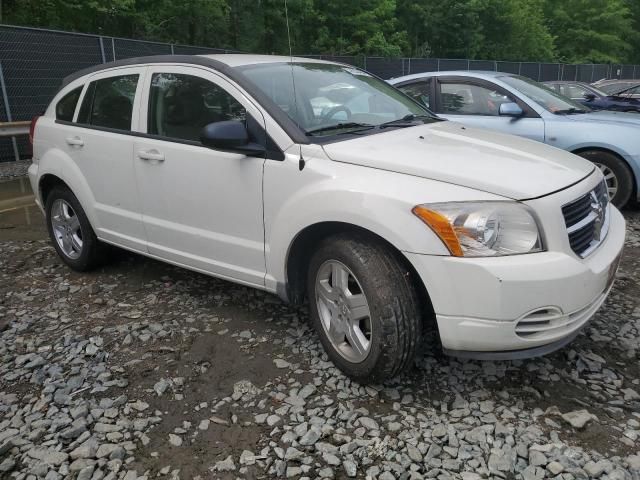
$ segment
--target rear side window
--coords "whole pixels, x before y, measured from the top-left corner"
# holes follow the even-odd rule
[[[68,93],[57,103],[55,111],[56,111],[56,119],[66,121],[72,121],[76,106],[81,93],[84,86],[81,86]]]
[[[219,86],[203,78],[184,74],[157,73],[152,76],[149,105],[148,122],[148,133],[181,140],[199,141],[202,128],[211,123],[228,120],[246,121],[246,112],[243,106],[232,96]]]
[[[101,79],[90,83],[82,103],[79,115],[78,122],[99,127],[130,131],[132,118],[133,104],[139,75],[135,74]]]

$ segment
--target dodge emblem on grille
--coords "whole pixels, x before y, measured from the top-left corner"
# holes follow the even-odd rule
[[[601,233],[605,218],[605,209],[602,203],[598,197],[595,191],[591,191],[591,208],[596,217],[594,221],[594,240],[599,241],[601,240]]]

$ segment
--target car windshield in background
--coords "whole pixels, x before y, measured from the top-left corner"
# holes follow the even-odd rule
[[[614,95],[618,95],[622,96],[629,95],[635,95],[640,94],[640,83],[636,83],[636,84],[627,85],[620,89],[618,89],[612,94]]]
[[[500,79],[550,112],[560,114],[565,114],[584,113],[590,111],[587,107],[568,98],[546,87],[539,83],[524,77],[518,76],[501,76]]]
[[[637,84],[637,82],[626,82],[623,81],[619,82],[614,82],[602,85],[598,85],[598,87],[609,95],[613,95],[622,91],[630,88]]]
[[[407,127],[426,122],[439,120],[435,115],[386,83],[359,69],[341,65],[317,63],[273,63],[247,66],[238,69],[265,94],[309,136],[320,137],[352,133],[383,131],[391,127]]]

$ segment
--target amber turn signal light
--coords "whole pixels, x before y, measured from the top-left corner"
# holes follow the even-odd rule
[[[443,242],[453,256],[462,257],[464,254],[457,236],[449,220],[441,214],[428,209],[421,205],[418,205],[412,209],[412,213],[418,217],[434,231]]]

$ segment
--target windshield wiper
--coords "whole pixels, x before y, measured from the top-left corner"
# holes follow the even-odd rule
[[[572,107],[572,108],[554,111],[553,113],[558,115],[563,114],[580,114],[587,113],[587,111],[586,110]]]
[[[318,133],[329,132],[329,131],[347,129],[352,129],[354,128],[358,130],[350,130],[347,132],[339,132],[342,133],[353,133],[357,132],[371,129],[375,127],[375,125],[365,123],[351,122],[345,122],[319,128],[312,130],[306,131],[306,135],[314,135]]]
[[[416,120],[424,119],[425,118],[432,119],[433,117],[426,115],[422,115],[408,114],[401,118],[383,123],[378,126],[382,129],[390,127],[399,127],[401,128],[415,126],[417,123],[407,123],[412,122]]]

